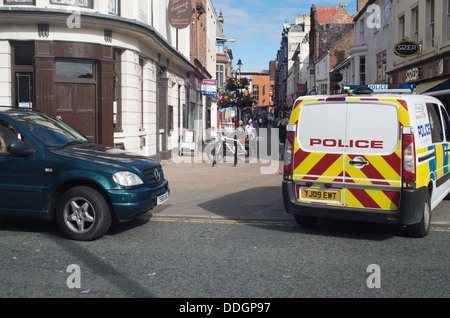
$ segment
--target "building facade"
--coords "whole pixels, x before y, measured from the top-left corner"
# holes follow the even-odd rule
[[[187,14],[183,18],[185,23],[182,27],[173,25],[170,15],[172,0],[0,0],[0,104],[15,107],[33,107],[62,118],[97,143],[126,149],[143,155],[169,158],[173,150],[178,147],[182,131],[186,129],[198,129],[203,137],[206,130],[217,126],[217,99],[201,94],[201,80],[214,78],[216,71],[216,33],[218,17],[211,0],[192,1],[182,5]]]
[[[183,108],[187,103],[189,84],[186,76],[195,70],[189,59],[189,28],[181,29],[172,28],[167,22],[168,0],[156,1],[147,1],[51,0],[3,0],[0,4],[0,63],[2,70],[0,77],[0,104],[16,107],[32,107],[59,116],[96,142],[110,146],[115,146],[146,155],[167,154],[178,142],[178,129],[183,128]]]
[[[340,7],[328,6],[320,6],[312,5],[311,10],[311,29],[309,35],[309,71],[308,92],[312,93],[325,92],[328,94],[334,92],[334,83],[331,83],[329,76],[330,71],[335,67],[330,64],[330,57],[334,65],[340,63],[332,60],[336,58],[333,54],[329,56],[334,46],[336,53],[342,37],[352,31],[353,27],[353,18],[349,15],[345,9],[345,5],[341,3]],[[328,69],[326,73],[323,68],[326,63]],[[321,64],[321,69],[317,71],[316,66]],[[320,75],[320,78],[315,77]],[[328,72],[328,78],[324,78],[327,76]]]
[[[418,54],[406,57],[395,56],[393,62],[393,68],[389,73],[392,78],[392,83],[399,83],[416,84],[417,92],[438,97],[446,106],[448,112],[450,108],[450,0],[412,0],[407,2],[396,2],[394,8],[394,14],[396,26],[394,32],[395,43],[407,39],[418,43],[420,48]]]

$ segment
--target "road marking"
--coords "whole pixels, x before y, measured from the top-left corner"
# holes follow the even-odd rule
[[[281,227],[290,226],[296,226],[296,223],[293,221],[271,221],[267,220],[263,221],[238,220],[222,219],[194,218],[169,217],[152,217],[144,218],[147,220],[157,222],[169,222],[176,223],[174,222],[185,223],[208,224],[218,224],[233,225],[268,226],[277,226]],[[447,225],[434,225],[429,229],[433,232],[450,232],[450,227]]]
[[[195,218],[163,217],[152,217],[147,219],[149,220],[159,222],[175,222],[188,223],[211,224],[215,224],[238,225],[249,225],[270,226],[292,226],[296,223],[288,221],[260,221],[240,220],[218,219]]]

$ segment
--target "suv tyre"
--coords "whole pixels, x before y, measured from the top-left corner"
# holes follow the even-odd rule
[[[72,239],[82,241],[87,241],[94,240],[104,235],[111,225],[111,215],[109,206],[104,197],[99,192],[92,188],[84,186],[79,186],[70,189],[64,193],[57,204],[56,213],[57,222],[60,228],[65,235]]]

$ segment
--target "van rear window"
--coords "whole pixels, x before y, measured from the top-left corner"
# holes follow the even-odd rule
[[[302,149],[309,152],[337,153],[358,154],[369,154],[385,155],[390,154],[396,150],[399,140],[399,121],[397,108],[394,104],[365,101],[366,102],[308,104],[304,106],[301,111],[299,120],[298,139]]]

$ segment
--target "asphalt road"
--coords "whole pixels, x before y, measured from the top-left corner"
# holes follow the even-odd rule
[[[115,224],[103,238],[93,242],[76,242],[65,239],[53,223],[5,218],[0,218],[0,297],[56,297],[83,298],[113,297],[200,298],[211,299],[274,298],[319,297],[365,297],[369,298],[412,297],[446,297],[450,296],[449,250],[450,228],[448,202],[444,202],[435,212],[431,233],[424,239],[413,239],[406,236],[401,228],[366,224],[324,221],[317,228],[306,230],[298,227],[284,211],[281,199],[279,165],[273,174],[260,173],[271,163],[247,165],[222,164],[212,167],[208,164],[177,164],[166,161],[163,166],[171,187],[171,195],[168,202],[136,220],[126,224]],[[180,303],[174,303],[172,310],[180,310]],[[377,265],[378,271],[372,271],[370,265]],[[375,282],[379,288],[368,288]]]

